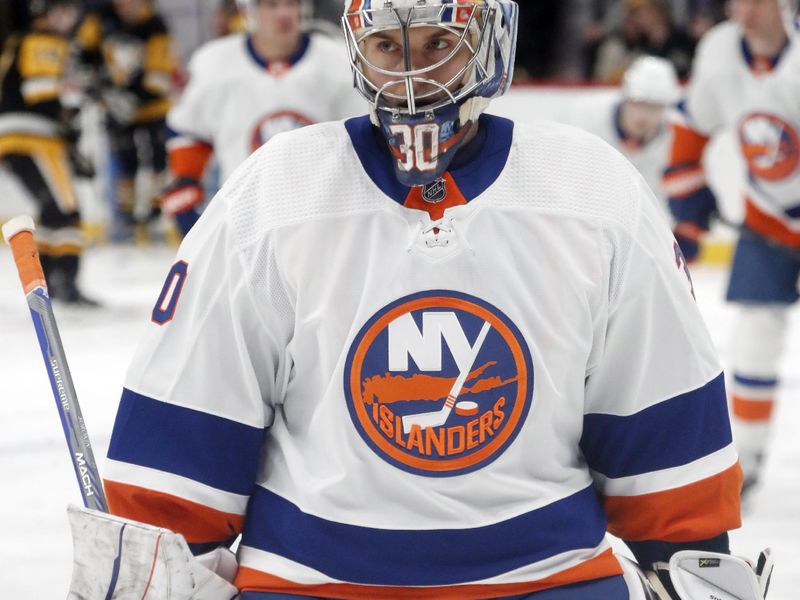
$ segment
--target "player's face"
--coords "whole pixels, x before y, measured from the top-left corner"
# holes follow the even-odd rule
[[[423,26],[409,29],[409,52],[412,70],[423,69],[436,64],[447,58],[459,44],[460,36],[435,26]],[[396,72],[406,71],[402,34],[398,28],[369,35],[362,43],[362,52],[369,63],[381,69]],[[471,52],[464,43],[452,58],[440,66],[420,76],[448,87],[451,92],[457,90],[461,84],[460,80],[452,81],[464,68],[471,58]],[[426,105],[438,100],[447,94],[435,85],[418,81],[414,81],[414,95]],[[364,71],[371,83],[380,88],[390,82],[399,80],[397,76],[387,75],[367,66]],[[384,90],[389,94],[405,97],[406,91],[403,83],[397,83]],[[398,106],[406,103],[388,96],[387,101]]]
[[[147,0],[113,0],[113,6],[118,16],[124,21],[136,21],[142,13],[147,4]]]
[[[661,105],[647,102],[627,101],[624,107],[624,112],[622,116],[622,122],[625,133],[629,136],[639,140],[650,140],[657,134],[663,122],[665,108]]]
[[[279,43],[283,42],[289,45],[294,45],[301,31],[302,21],[302,8],[300,0],[256,0],[255,5],[254,17],[256,22],[256,34],[273,43]]]
[[[65,34],[69,33],[77,21],[78,15],[78,10],[76,6],[71,4],[61,4],[53,7],[48,13],[48,21],[52,29],[58,33]]]
[[[761,38],[769,38],[773,36],[782,36],[784,31],[779,6],[777,0],[732,0],[730,5],[732,16],[742,27],[746,36],[753,36]]]

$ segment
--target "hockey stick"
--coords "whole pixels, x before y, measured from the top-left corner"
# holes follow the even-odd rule
[[[404,433],[408,434],[415,425],[423,429],[430,427],[437,427],[443,425],[447,420],[466,380],[489,331],[491,327],[488,322],[484,322],[483,326],[476,340],[472,350],[472,355],[468,365],[464,366],[453,385],[442,408],[436,411],[406,415],[402,417],[403,429]]]
[[[53,312],[42,268],[33,238],[34,224],[30,217],[22,216],[13,219],[2,226],[3,236],[11,248],[36,331],[41,352],[45,363],[75,472],[82,494],[84,507],[108,513],[107,505],[96,464],[92,452],[88,434],[81,412]]]

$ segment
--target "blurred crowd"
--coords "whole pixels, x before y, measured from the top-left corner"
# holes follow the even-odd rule
[[[528,0],[520,2],[520,29],[517,60],[517,80],[549,80],[561,82],[592,81],[603,83],[619,83],[624,72],[639,55],[650,55],[663,57],[672,62],[681,78],[687,77],[697,41],[710,27],[726,17],[726,0]],[[212,16],[207,36],[226,34],[235,20],[236,0],[194,0],[203,5],[217,4],[209,10]],[[0,0],[0,39],[20,21],[27,0]],[[314,0],[314,14],[317,19],[335,26],[342,11],[341,0]],[[105,0],[85,0],[86,9],[102,4]],[[169,2],[160,2],[160,6],[169,17]]]
[[[559,82],[590,81],[615,84],[620,82],[623,74],[637,57],[645,55],[662,57],[672,62],[681,78],[687,77],[697,42],[708,29],[726,17],[726,0],[522,0],[520,4],[520,26],[517,60],[517,80],[550,80]],[[316,0],[315,12],[319,18],[335,20],[341,12],[341,2],[337,0]]]

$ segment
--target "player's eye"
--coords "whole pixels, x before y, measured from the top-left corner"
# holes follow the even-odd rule
[[[428,45],[431,50],[435,50],[440,51],[449,49],[451,45],[449,41],[443,38],[437,38],[430,41]]]
[[[380,40],[377,46],[378,50],[385,53],[389,53],[397,51],[399,47],[396,43],[389,40]]]

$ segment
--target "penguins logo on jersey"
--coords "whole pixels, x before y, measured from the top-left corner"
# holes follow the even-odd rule
[[[312,119],[300,113],[293,111],[276,111],[268,114],[260,118],[253,129],[250,140],[250,149],[252,153],[277,134],[294,130],[315,123]]]
[[[749,168],[750,173],[757,178],[768,181],[776,181],[786,178],[796,170],[800,161],[800,143],[797,132],[787,123],[775,115],[764,113],[752,113],[744,117],[740,123],[739,134],[742,151]]]
[[[518,328],[496,307],[475,297],[452,291],[434,290],[401,298],[378,311],[362,328],[350,347],[344,373],[344,392],[352,420],[361,437],[376,454],[396,467],[412,473],[428,476],[452,476],[480,469],[498,458],[510,445],[523,425],[532,402],[533,370],[530,353]]]

